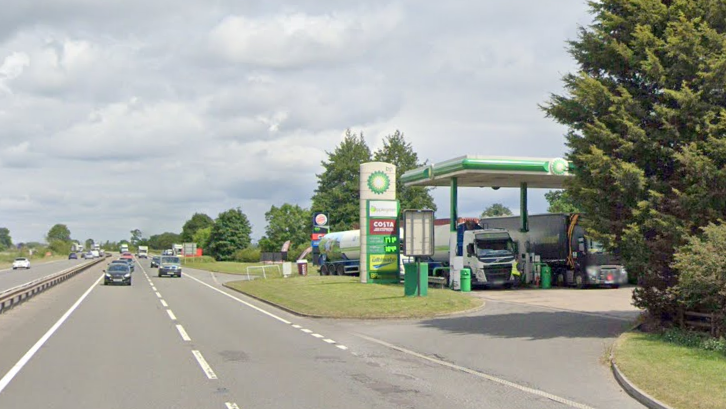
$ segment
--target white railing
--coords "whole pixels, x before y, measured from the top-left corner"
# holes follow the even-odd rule
[[[280,267],[279,265],[265,265],[261,266],[248,266],[246,270],[247,274],[248,281],[251,280],[250,275],[250,269],[262,269],[263,276],[266,280],[266,274],[265,269],[268,268],[273,268],[277,269],[277,272],[281,274]]]

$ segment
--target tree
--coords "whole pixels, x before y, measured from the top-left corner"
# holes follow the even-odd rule
[[[191,241],[197,244],[197,248],[205,249],[208,247],[210,235],[212,230],[212,226],[209,227],[198,229],[194,234]]]
[[[581,29],[577,40],[570,42],[570,52],[579,65],[578,73],[564,76],[565,95],[554,95],[543,108],[549,116],[569,128],[566,138],[575,175],[567,189],[587,216],[588,230],[595,238],[622,255],[627,270],[639,277],[640,286],[634,293],[635,306],[647,308],[652,317],[669,320],[674,317],[678,301],[670,288],[678,283],[678,272],[672,267],[675,249],[686,243],[684,238],[726,214],[726,104],[723,75],[726,67],[726,8],[722,2],[709,0],[603,0],[590,3],[595,20],[590,27]]]
[[[2,227],[4,228],[0,228],[0,251],[3,251],[13,247],[12,238],[11,240],[10,232],[8,228]]]
[[[545,193],[545,197],[549,205],[548,210],[549,213],[580,213],[578,206],[574,202],[574,200],[567,190],[555,190]]]
[[[482,212],[481,216],[482,218],[489,217],[494,217],[509,216],[513,214],[511,210],[507,207],[500,203],[494,203]]]
[[[316,175],[318,179],[318,186],[312,199],[312,212],[325,212],[329,215],[331,231],[348,230],[354,228],[359,224],[360,212],[359,202],[360,198],[359,185],[360,164],[370,161],[371,155],[362,133],[358,135],[347,130],[343,140],[333,153],[326,152],[328,156],[328,161],[321,161],[324,170],[322,174]]]
[[[152,249],[161,250],[168,249],[172,248],[172,244],[176,243],[180,243],[180,235],[175,233],[166,232],[164,233],[150,236],[148,240],[148,244]]]
[[[397,130],[392,134],[384,138],[383,147],[378,150],[374,153],[374,160],[389,163],[396,165],[396,187],[397,197],[401,204],[401,209],[429,209],[436,210],[436,206],[429,192],[429,188],[415,186],[411,187],[404,186],[401,180],[401,175],[407,171],[426,165],[418,161],[418,154],[414,152],[411,144],[405,141],[404,134]]]
[[[183,226],[181,237],[182,242],[193,242],[194,235],[198,230],[212,227],[215,221],[209,216],[203,213],[195,213]],[[200,244],[197,242],[198,246]]]
[[[233,259],[234,253],[238,250],[246,248],[250,245],[251,241],[250,236],[252,228],[247,216],[238,208],[228,210],[219,214],[212,228],[209,239],[209,249],[211,253],[218,260],[227,261]]]
[[[133,246],[137,246],[140,240],[142,240],[142,234],[141,230],[137,229],[133,229],[135,230],[130,231],[131,235],[130,244]]]
[[[92,246],[94,243],[93,239],[89,239],[91,238],[85,240],[85,249],[89,250],[93,247]]]
[[[49,231],[46,236],[47,243],[51,243],[55,241],[67,242],[71,242],[71,232],[65,224],[55,224]]]
[[[269,211],[265,213],[265,218],[267,222],[266,235],[260,241],[259,246],[264,251],[279,251],[284,243],[290,239],[292,247],[309,241],[311,232],[311,212],[297,205],[292,205],[287,203],[278,208],[273,205]]]

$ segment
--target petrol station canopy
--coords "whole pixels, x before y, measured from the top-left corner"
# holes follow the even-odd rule
[[[452,186],[452,182],[458,187],[479,187],[538,188],[559,189],[563,188],[564,181],[571,176],[570,172],[574,170],[573,164],[561,158],[528,158],[475,156],[467,155],[442,162],[418,168],[407,172],[402,175],[401,180],[406,186]]]

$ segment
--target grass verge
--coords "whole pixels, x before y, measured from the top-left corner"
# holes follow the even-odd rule
[[[219,262],[215,261],[207,262],[189,262],[185,261],[182,267],[187,268],[231,274],[246,275],[247,273],[247,267],[263,266],[261,263],[226,262]],[[277,267],[270,267],[266,268],[266,274],[270,275],[273,277],[281,277],[282,266]],[[250,271],[250,275],[257,275],[262,276],[260,269],[254,269]]]
[[[290,278],[231,282],[227,284],[231,288],[274,303],[299,313],[316,316],[336,318],[419,318],[464,311],[481,306],[483,301],[451,290],[429,289],[427,297],[404,297],[403,285],[360,284],[358,277],[318,276],[294,276]]]
[[[30,257],[31,265],[31,269],[33,265],[43,264],[55,261],[67,259],[67,255],[55,255],[47,257],[39,256]],[[5,269],[12,267],[13,261],[18,257],[28,257],[26,256],[21,256],[17,254],[0,253],[0,270]]]
[[[726,382],[726,356],[717,352],[677,345],[666,341],[659,334],[625,333],[619,338],[614,351],[615,361],[628,379],[641,389],[657,399],[677,409],[719,409],[726,408],[726,390],[723,386]]]

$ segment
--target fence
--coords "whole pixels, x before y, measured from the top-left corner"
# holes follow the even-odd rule
[[[716,314],[712,313],[703,313],[691,311],[679,310],[679,323],[681,328],[688,329],[693,329],[707,332],[714,337],[718,337],[724,334],[723,327],[719,321],[720,321]]]

